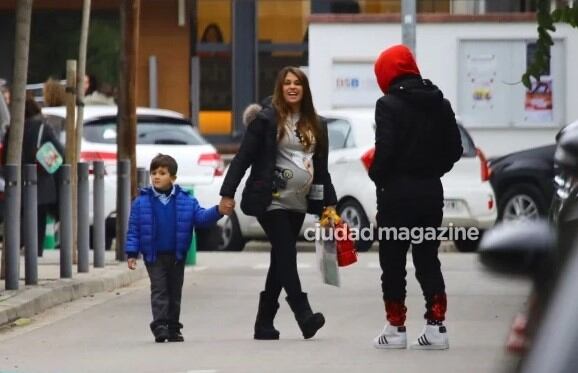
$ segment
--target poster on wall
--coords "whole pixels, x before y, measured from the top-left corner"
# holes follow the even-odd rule
[[[548,60],[543,72],[539,80],[532,78],[530,89],[526,89],[524,103],[524,122],[530,123],[543,124],[551,123],[554,121],[553,92],[553,80],[550,71],[550,60]],[[526,44],[526,68],[528,68],[534,61],[537,44],[532,42]]]
[[[374,72],[374,60],[364,60],[354,59],[350,60],[333,60],[332,71],[331,103],[333,108],[375,108],[376,101],[383,95],[377,84]]]
[[[540,81],[534,80],[532,82],[531,88],[526,91],[525,98],[524,120],[527,122],[538,123],[550,123],[554,121],[552,90],[552,80],[550,76],[541,76]]]
[[[494,108],[495,84],[497,72],[497,59],[495,54],[491,53],[485,54],[466,54],[466,76],[470,83],[472,103],[472,111],[483,110],[491,110]]]

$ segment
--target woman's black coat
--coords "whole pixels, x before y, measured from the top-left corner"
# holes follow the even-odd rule
[[[24,126],[22,148],[22,165],[29,164],[37,164],[36,155],[38,148],[38,137],[44,118],[40,115],[26,119]],[[58,203],[58,171],[54,174],[50,174],[40,165],[37,169],[37,182],[38,198],[37,203],[40,205],[48,205]],[[49,125],[44,124],[40,145],[50,141],[64,158],[64,149]],[[3,163],[5,164],[8,152],[10,130],[10,126],[3,141]]]
[[[250,175],[247,181],[242,195],[241,208],[246,215],[255,216],[262,215],[272,202],[273,184],[273,178],[278,149],[277,138],[277,113],[272,107],[266,107],[257,114],[255,119],[250,122],[238,152],[232,161],[220,191],[220,195],[233,198],[237,188],[248,167],[252,166]],[[308,198],[308,213],[321,215],[323,207],[337,205],[337,199],[328,169],[328,143],[327,126],[325,122],[321,120],[324,147],[316,150],[313,159],[314,174],[312,190],[323,187],[323,198]]]

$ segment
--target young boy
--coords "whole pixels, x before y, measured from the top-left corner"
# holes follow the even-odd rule
[[[233,206],[229,205],[216,206],[206,209],[199,206],[198,201],[180,188],[175,182],[178,164],[170,155],[159,154],[151,161],[150,168],[152,186],[142,189],[132,205],[125,249],[128,259],[128,269],[135,269],[139,252],[143,256],[151,284],[151,303],[153,318],[150,327],[157,342],[184,342],[180,329],[184,326],[179,322],[185,258],[190,247],[194,226],[209,226],[216,223],[223,215],[232,213]]]

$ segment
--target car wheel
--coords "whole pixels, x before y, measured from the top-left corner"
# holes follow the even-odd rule
[[[225,220],[221,232],[221,241],[219,247],[220,250],[233,251],[242,251],[246,243],[242,236],[239,223],[235,213],[231,214],[233,215],[223,217]]]
[[[508,188],[499,201],[499,219],[502,220],[509,221],[523,219],[536,219],[546,214],[546,204],[544,201],[544,197],[538,188],[531,184],[519,184]]]
[[[480,230],[480,234],[476,240],[462,239],[454,240],[454,245],[455,243],[456,249],[460,252],[473,252],[477,251],[479,244],[481,241],[484,231]]]
[[[370,228],[369,221],[361,205],[356,200],[346,200],[338,205],[338,212],[341,217],[350,228],[356,229],[360,233]],[[362,252],[368,251],[373,243],[373,240],[364,240],[360,236],[356,243],[356,247],[357,251]]]

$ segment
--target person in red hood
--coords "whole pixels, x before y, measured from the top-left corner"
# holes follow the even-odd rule
[[[407,347],[405,323],[407,310],[405,306],[406,288],[406,257],[410,244],[417,278],[424,294],[426,306],[426,323],[420,336],[411,347],[418,349],[448,349],[449,345],[446,328],[443,324],[447,306],[445,285],[438,257],[439,240],[424,240],[424,233],[440,227],[443,215],[443,189],[440,179],[462,155],[461,140],[454,113],[448,100],[444,99],[442,92],[429,80],[423,79],[411,51],[403,45],[396,45],[383,51],[377,59],[374,66],[377,82],[384,95],[376,103],[375,117],[376,125],[375,156],[368,173],[376,186],[378,210],[377,222],[380,229],[379,244],[382,289],[387,322],[383,330],[374,340],[374,347],[386,349]],[[410,240],[401,235],[388,235],[392,228],[398,232],[402,229],[412,232]],[[414,238],[419,229],[422,233],[421,240]]]

